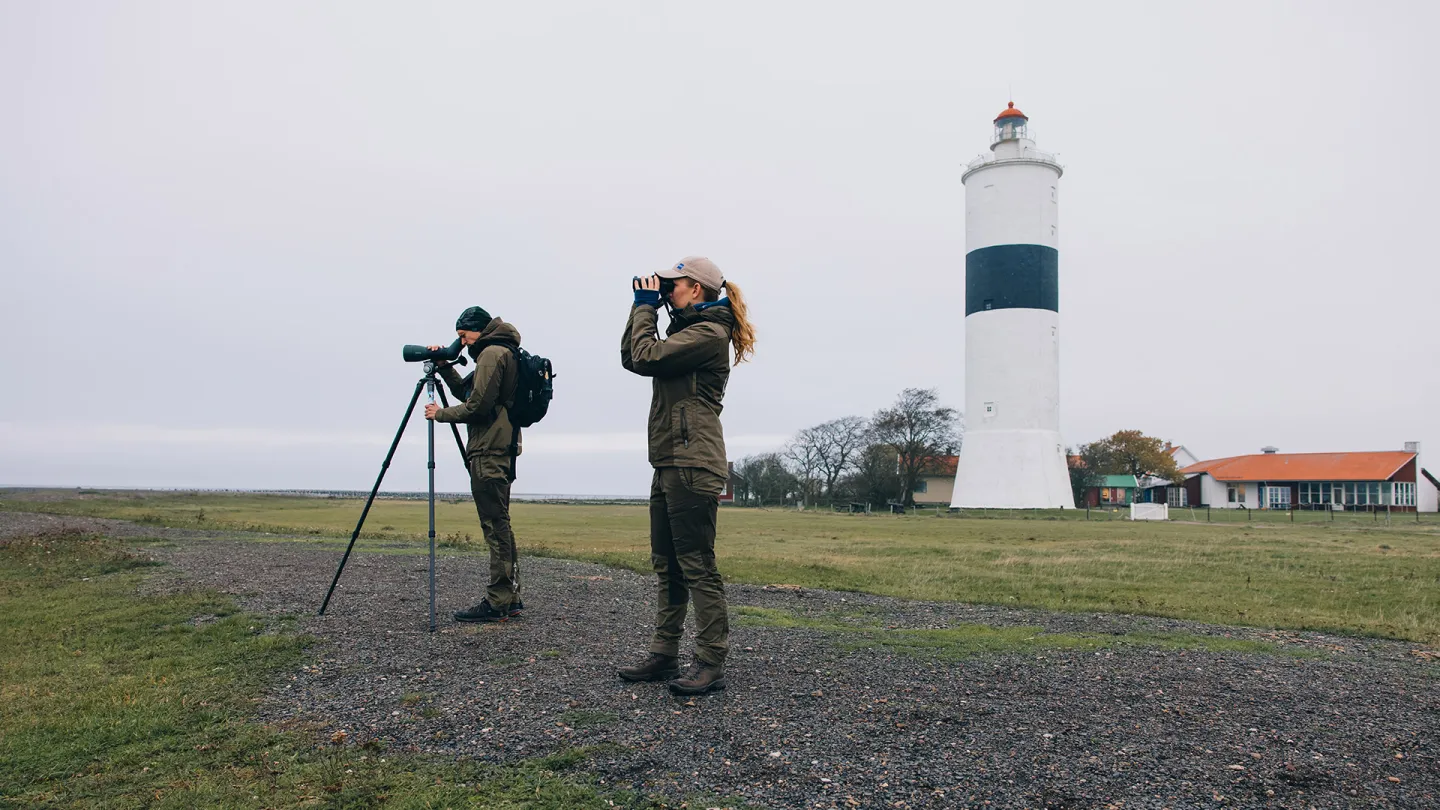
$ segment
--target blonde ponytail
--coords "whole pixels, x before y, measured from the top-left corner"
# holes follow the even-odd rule
[[[735,326],[732,332],[732,342],[734,353],[734,361],[737,365],[749,359],[754,354],[755,330],[748,317],[748,308],[741,289],[728,279],[724,284],[735,321]]]

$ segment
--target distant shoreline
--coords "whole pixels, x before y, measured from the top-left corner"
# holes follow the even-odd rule
[[[177,487],[113,487],[6,485],[0,487],[0,493],[7,492],[63,491],[100,494],[113,492],[136,493],[150,492],[175,494],[184,493],[210,494],[266,495],[325,498],[366,498],[369,494],[368,490],[310,489],[181,488]],[[548,493],[513,493],[511,499],[530,502],[584,502],[607,503],[648,501],[647,495],[603,495]],[[382,491],[377,494],[378,499],[407,500],[424,500],[429,496],[426,491]],[[444,500],[469,499],[471,492],[437,492],[435,498]]]

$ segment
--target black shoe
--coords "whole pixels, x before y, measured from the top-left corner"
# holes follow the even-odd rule
[[[453,614],[455,621],[471,623],[484,622],[504,622],[511,616],[508,612],[495,610],[486,599],[479,604],[462,611],[458,611]]]
[[[514,618],[519,617],[524,609],[523,600],[517,597],[514,602],[511,603],[508,609],[508,613],[509,617]]]
[[[667,685],[673,695],[699,695],[725,689],[726,683],[723,667],[695,661],[684,675],[670,680]]]
[[[674,678],[679,674],[678,663],[678,658],[657,653],[650,653],[648,657],[639,665],[617,668],[617,675],[624,680],[634,682],[655,682],[666,681]]]

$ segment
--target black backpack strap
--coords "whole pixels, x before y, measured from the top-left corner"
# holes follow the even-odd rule
[[[515,361],[515,386],[509,400],[505,405],[507,409],[507,418],[511,418],[510,410],[512,410],[521,385],[521,376],[524,371],[521,350],[518,344],[508,341],[497,339],[476,342],[484,347],[499,346],[509,349]],[[512,420],[512,439],[510,445],[510,451],[511,469],[509,478],[512,483],[517,477],[516,471],[518,466],[519,438],[520,429]]]

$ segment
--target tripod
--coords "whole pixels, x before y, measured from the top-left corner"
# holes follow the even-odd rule
[[[324,615],[382,482],[423,389],[427,392],[430,403],[435,403],[437,389],[434,362],[426,360],[423,366],[424,375],[417,383],[404,415],[387,454],[334,576],[318,614]],[[435,420],[427,420],[428,434],[428,467],[429,561],[428,571],[429,587],[429,631],[434,632],[436,628],[435,609],[435,551],[436,547],[435,512]],[[463,459],[467,456],[456,425],[451,422],[451,430]],[[442,405],[449,406],[443,387],[438,390]]]

